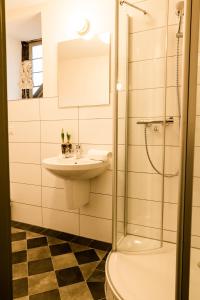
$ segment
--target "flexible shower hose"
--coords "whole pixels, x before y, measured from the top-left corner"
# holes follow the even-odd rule
[[[151,158],[149,151],[147,137],[147,129],[148,125],[146,123],[144,129],[145,143],[146,153],[149,161],[152,167],[156,172],[158,174],[162,176],[163,174],[163,173],[158,170],[155,166]],[[174,177],[178,175],[178,172],[174,173],[176,174],[168,174],[164,173],[165,178],[166,177]]]
[[[177,99],[178,109],[179,127],[180,130],[181,107],[180,94],[179,90],[180,82],[179,77],[180,79],[180,74],[179,70],[180,64],[180,37],[178,34],[177,39],[177,44],[176,63],[176,89]],[[149,151],[148,144],[148,139],[147,132],[148,124],[145,124],[144,130],[145,144],[146,153],[149,161],[152,167],[156,172],[158,174],[162,176],[164,175],[166,177],[174,177],[178,175],[179,173],[179,171],[173,174],[167,174],[159,171],[152,161]],[[179,26],[178,33],[180,33],[182,20],[182,17],[180,16]],[[166,126],[165,124],[164,126]]]

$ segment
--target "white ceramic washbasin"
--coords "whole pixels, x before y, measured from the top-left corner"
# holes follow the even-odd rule
[[[98,161],[92,160],[86,157],[84,157],[79,159],[71,158],[54,157],[50,158],[44,159],[42,163],[45,168],[55,175],[60,177],[64,179],[76,180],[80,180],[91,179],[101,174],[107,169],[109,164],[108,162]]]
[[[102,174],[109,166],[109,162],[98,161],[92,160],[86,157],[78,159],[72,158],[53,157],[42,160],[42,164],[44,168],[45,168],[53,174],[63,179],[63,184],[65,192],[66,206],[69,210],[77,209],[85,205],[89,202],[90,196],[90,179],[94,178]]]

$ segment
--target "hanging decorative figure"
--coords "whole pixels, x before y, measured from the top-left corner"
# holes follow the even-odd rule
[[[22,91],[22,98],[30,98],[30,90],[32,90],[33,86],[32,69],[32,62],[29,60],[25,60],[21,62],[20,78],[20,82],[19,84]]]

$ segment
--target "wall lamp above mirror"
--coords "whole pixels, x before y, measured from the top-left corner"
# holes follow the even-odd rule
[[[90,24],[88,20],[88,19],[82,17],[78,17],[76,21],[75,28],[75,29],[78,34],[78,35],[82,36],[80,35],[85,35],[89,30]]]

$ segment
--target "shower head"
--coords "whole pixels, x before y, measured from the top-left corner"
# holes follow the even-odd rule
[[[178,1],[176,4],[176,12],[177,16],[183,16],[184,14],[184,1]]]

